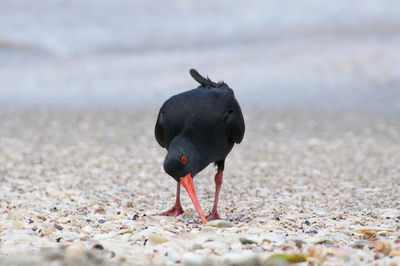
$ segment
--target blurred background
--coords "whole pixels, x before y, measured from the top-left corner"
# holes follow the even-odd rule
[[[69,0],[65,1],[41,0],[1,0],[0,5],[0,109],[19,108],[142,108],[158,108],[170,95],[198,86],[190,77],[188,71],[192,67],[216,80],[225,80],[234,90],[244,108],[283,110],[292,109],[347,111],[400,114],[400,0],[352,0],[322,1],[318,0],[242,1],[199,1],[179,0],[157,1],[153,0],[139,1]]]

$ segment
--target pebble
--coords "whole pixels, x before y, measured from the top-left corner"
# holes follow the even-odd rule
[[[328,246],[336,244],[334,243],[336,242],[331,240],[331,239],[326,238],[322,238],[320,239],[319,239],[313,242],[315,244],[319,245],[323,245]]]
[[[66,249],[66,254],[68,255],[79,254],[85,251],[85,244],[82,242],[76,242],[72,244]]]
[[[208,227],[209,226],[220,228],[228,228],[233,227],[233,224],[231,222],[223,220],[214,220],[207,223]]]
[[[206,234],[212,234],[216,233],[216,229],[214,227],[208,226],[203,226],[201,230],[201,233]],[[210,221],[209,223],[206,224],[210,225]]]
[[[91,233],[93,232],[93,228],[90,226],[86,226],[82,228],[83,231],[90,234]]]
[[[219,260],[218,264],[223,265],[248,266],[256,266],[260,265],[260,259],[258,255],[257,254],[249,253],[229,253],[227,254],[222,256]]]
[[[306,260],[307,259],[303,256],[296,254],[273,254],[267,258],[263,264],[264,265],[270,266],[279,265],[289,265],[289,264],[305,262]]]
[[[355,241],[349,244],[350,247],[354,248],[363,249],[365,247],[371,247],[375,246],[369,241],[361,240],[357,240],[359,241]]]
[[[246,238],[240,238],[240,240],[241,244],[246,245],[253,244],[257,244],[257,242]]]
[[[54,227],[58,230],[62,231],[63,229],[63,227],[55,223],[54,222]]]
[[[194,243],[192,246],[191,250],[194,251],[199,249],[203,249],[203,246],[202,245],[198,243]]]
[[[381,252],[387,255],[391,252],[391,244],[389,242],[380,240],[378,240],[374,242],[374,248],[376,252]]]
[[[163,237],[156,234],[149,234],[148,237],[148,241],[149,239],[150,243],[155,244],[161,244],[169,241],[168,239]]]
[[[386,232],[392,233],[396,231],[395,230],[390,228],[371,227],[370,227],[364,227],[356,229],[355,228],[354,232],[362,234],[366,236],[366,237],[370,237],[379,233]]]

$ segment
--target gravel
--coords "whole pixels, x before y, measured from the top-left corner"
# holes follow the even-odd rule
[[[58,264],[67,265],[171,265],[175,264],[196,265],[253,265],[281,263],[323,263],[327,265],[355,265],[359,264],[388,265],[400,264],[400,185],[400,119],[396,116],[376,116],[364,113],[335,113],[295,111],[281,112],[245,112],[247,130],[243,144],[235,146],[227,160],[219,206],[220,214],[224,220],[203,225],[185,192],[182,196],[182,203],[185,213],[179,217],[162,217],[156,215],[171,206],[175,198],[175,181],[163,172],[162,165],[165,152],[155,141],[153,131],[157,110],[47,111],[1,111],[0,119],[0,264],[29,265]],[[214,188],[213,179],[216,170],[211,166],[195,177],[195,184],[201,204],[206,213],[212,208]]]

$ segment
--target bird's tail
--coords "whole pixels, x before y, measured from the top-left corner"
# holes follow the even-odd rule
[[[193,69],[190,69],[190,74],[194,80],[195,80],[203,86],[203,87],[208,88],[229,88],[229,87],[225,82],[221,81],[220,81],[217,83],[211,80],[210,79],[209,77],[205,78],[199,74],[197,70]]]

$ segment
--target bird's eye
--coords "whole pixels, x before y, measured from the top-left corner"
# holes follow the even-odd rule
[[[182,165],[183,163],[185,165],[187,162],[187,158],[184,154],[181,158]]]

